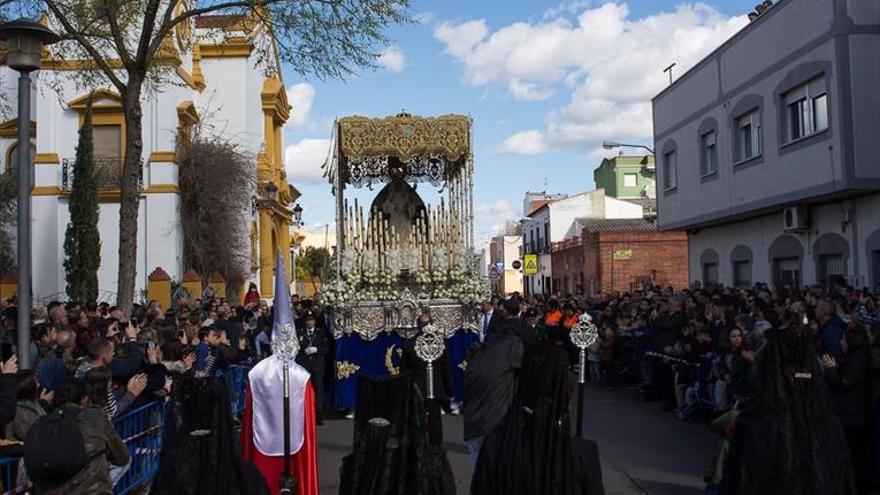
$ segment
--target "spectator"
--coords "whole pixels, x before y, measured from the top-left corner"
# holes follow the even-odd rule
[[[837,361],[842,361],[844,357],[841,343],[846,327],[846,323],[836,314],[834,305],[830,302],[826,300],[821,300],[816,304],[815,313],[815,318],[818,323],[816,334],[818,341],[818,347],[817,352],[819,355],[828,354]]]
[[[121,392],[121,397],[109,386],[105,392],[104,408],[109,418],[113,418],[127,410],[136,399],[143,391],[146,386],[146,375],[140,373],[131,377],[125,390]],[[109,366],[113,360],[115,351],[111,342],[105,338],[100,337],[89,343],[87,351],[88,358],[78,368],[75,374],[75,378],[85,378],[90,371],[95,368],[107,368],[105,372],[110,373]]]
[[[22,370],[16,374],[16,388],[17,402],[15,416],[12,422],[6,427],[5,438],[23,442],[29,429],[36,420],[46,414],[45,408],[52,403],[53,393],[41,391],[36,374],[31,370]]]
[[[74,415],[84,442],[87,465],[73,477],[59,484],[31,476],[34,483],[34,493],[48,495],[112,495],[111,466],[127,466],[131,459],[128,449],[119,436],[100,405],[90,404],[84,379],[65,379],[60,385],[55,400],[56,406],[65,413]]]
[[[4,431],[9,423],[12,422],[16,415],[17,405],[17,379],[16,374],[18,370],[17,361],[17,356],[13,355],[7,361],[0,363],[0,426]]]
[[[752,363],[754,359],[754,353],[750,351],[744,341],[743,332],[738,328],[734,328],[728,333],[726,346],[724,346],[722,356],[720,360],[718,373],[719,379],[716,386],[716,404],[719,411],[726,411],[733,400],[747,397]]]
[[[870,487],[870,444],[872,420],[872,407],[870,385],[871,361],[869,353],[869,338],[867,332],[859,328],[847,330],[841,345],[845,358],[841,363],[829,354],[821,355],[822,361],[831,390],[834,405],[844,429],[859,493],[868,494]]]

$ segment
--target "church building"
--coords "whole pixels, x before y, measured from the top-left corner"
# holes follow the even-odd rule
[[[263,297],[272,297],[276,249],[290,254],[290,229],[293,219],[293,205],[300,193],[288,182],[284,164],[283,127],[291,114],[276,45],[270,33],[255,19],[238,16],[215,15],[197,17],[181,25],[165,41],[154,64],[166,66],[165,79],[142,94],[143,149],[139,193],[136,295],[147,289],[149,275],[160,269],[174,281],[181,281],[189,267],[184,266],[184,242],[180,219],[180,205],[178,137],[206,118],[210,120],[210,132],[220,132],[251,156],[255,186],[248,196],[252,207],[240,218],[225,219],[246,223],[249,237],[250,280],[256,283]],[[32,198],[33,293],[38,302],[64,298],[65,281],[63,240],[69,219],[68,205],[73,179],[78,133],[89,100],[92,104],[95,166],[99,183],[101,258],[99,273],[99,299],[115,303],[118,271],[120,183],[125,146],[125,124],[121,97],[109,83],[84,88],[74,73],[91,69],[92,61],[55,58],[48,46],[41,70],[32,74],[31,146],[35,153]],[[0,159],[4,160],[2,171],[8,174],[16,168],[17,119],[0,122]],[[0,80],[14,116],[17,73],[0,65]],[[287,272],[290,279],[290,255],[284,255]],[[217,211],[221,218],[229,212]]]

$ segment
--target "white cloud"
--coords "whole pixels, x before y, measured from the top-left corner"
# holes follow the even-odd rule
[[[524,82],[517,79],[512,79],[509,84],[509,92],[516,100],[525,101],[533,101],[544,100],[551,97],[553,95],[553,91],[548,88],[542,87],[534,83]]]
[[[608,2],[592,9],[587,0],[568,0],[545,12],[542,21],[516,22],[491,32],[484,20],[472,20],[460,23],[441,22],[434,30],[434,37],[444,44],[446,53],[461,65],[465,83],[475,86],[503,84],[515,100],[537,100],[549,98],[555,91],[566,91],[571,95],[568,103],[549,112],[545,129],[520,132],[509,137],[499,147],[499,152],[532,154],[567,147],[592,152],[603,139],[650,141],[652,137],[651,98],[668,85],[668,76],[661,70],[674,61],[677,75],[688,69],[748,22],[744,16],[728,17],[705,3],[681,3],[673,10],[639,18],[631,16],[627,4]]]
[[[500,145],[496,151],[503,154],[512,154],[523,155],[538,154],[547,151],[548,147],[543,132],[536,130],[530,130],[517,133],[509,137]]]
[[[329,153],[330,139],[319,139],[307,138],[286,147],[285,152],[285,160],[288,177],[295,185],[299,182],[320,182],[324,180],[322,167]]]
[[[378,63],[390,71],[395,73],[399,73],[403,71],[405,66],[406,58],[403,52],[397,46],[391,46],[381,52],[378,58]]]
[[[308,118],[309,113],[311,109],[315,94],[315,89],[310,83],[298,83],[291,86],[287,89],[287,99],[292,108],[291,112],[291,116],[286,125],[293,129],[299,129],[304,125]]]
[[[420,12],[413,16],[413,19],[420,24],[427,24],[431,22],[435,17],[435,13],[426,11],[424,12]]]
[[[479,204],[474,207],[474,212],[476,229],[475,242],[476,246],[482,246],[488,244],[489,240],[502,232],[508,221],[517,219],[516,211],[509,200],[503,198],[493,203],[487,204]]]

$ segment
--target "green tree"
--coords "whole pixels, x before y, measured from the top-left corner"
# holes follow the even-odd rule
[[[320,78],[346,78],[361,68],[376,68],[381,46],[389,42],[383,31],[388,25],[410,21],[409,0],[16,0],[0,0],[0,15],[38,18],[48,13],[49,25],[60,34],[62,40],[51,48],[56,60],[89,60],[88,69],[66,72],[63,79],[84,88],[107,86],[119,93],[122,101],[125,125],[125,144],[121,184],[117,305],[126,312],[130,310],[135,298],[140,171],[144,145],[142,99],[148,91],[158,89],[167,83],[175,67],[154,63],[161,58],[163,48],[179,26],[191,26],[197,16],[216,15],[258,20],[260,31],[273,34],[273,42],[259,42],[252,57],[258,61],[277,60],[299,74],[313,74]],[[224,34],[206,33],[209,39]]]
[[[312,285],[314,290],[317,291],[317,281],[323,281],[325,270],[329,263],[331,257],[329,251],[325,248],[317,248],[313,246],[307,246],[296,258],[295,274],[297,280],[308,280]]]
[[[99,211],[97,178],[95,173],[93,155],[92,116],[91,101],[88,101],[83,124],[80,129],[73,172],[74,180],[68,206],[70,218],[65,234],[64,246],[65,258],[64,265],[66,277],[66,292],[69,299],[83,303],[97,301],[98,279],[97,274],[100,263],[100,236],[98,228]]]

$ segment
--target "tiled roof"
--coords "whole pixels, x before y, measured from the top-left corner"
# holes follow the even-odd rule
[[[656,209],[657,204],[657,200],[653,198],[635,198],[631,199],[622,199],[622,201],[630,202],[631,203],[636,204],[643,207],[643,209]]]
[[[584,228],[588,232],[617,232],[640,231],[657,231],[656,225],[644,219],[603,219],[587,218],[585,217],[576,219]]]

